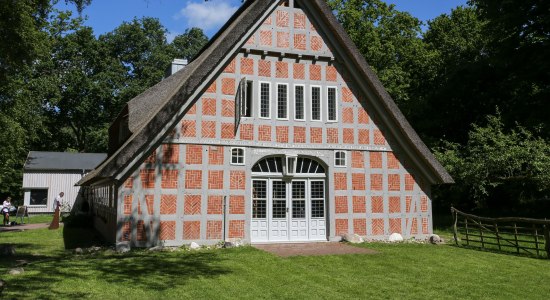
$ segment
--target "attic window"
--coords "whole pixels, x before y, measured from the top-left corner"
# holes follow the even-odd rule
[[[253,81],[246,81],[246,88],[245,86],[246,91],[244,100],[243,104],[241,108],[241,113],[242,117],[252,117],[252,109],[253,89]]]

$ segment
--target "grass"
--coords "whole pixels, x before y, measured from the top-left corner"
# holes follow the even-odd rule
[[[30,215],[27,223],[27,217],[24,218],[25,223],[33,224],[44,223],[49,223],[51,222],[53,218],[53,214],[39,214],[35,215]]]
[[[75,229],[72,233],[65,227],[65,232],[42,229],[13,233],[1,233],[0,243],[11,243],[17,246],[17,256],[12,259],[0,258],[0,276],[9,284],[3,295],[4,299],[70,299],[74,298],[105,299],[213,299],[264,299],[268,298],[287,299],[480,299],[546,299],[550,293],[550,261],[463,249],[451,245],[399,244],[372,243],[359,245],[378,251],[376,255],[354,255],[280,258],[251,247],[232,249],[169,252],[157,253],[139,250],[124,254],[119,254],[106,250],[95,254],[75,255],[64,249],[64,241],[85,235]],[[22,276],[5,275],[7,269],[13,267],[17,259],[24,259],[30,262]],[[441,232],[442,237],[449,232]]]

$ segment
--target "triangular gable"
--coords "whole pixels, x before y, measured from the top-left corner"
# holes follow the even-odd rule
[[[104,163],[92,173],[83,179],[81,183],[89,183],[103,179],[113,179],[122,180],[156,148],[168,134],[169,128],[174,128],[179,120],[183,118],[185,112],[199,99],[201,93],[231,61],[241,49],[241,45],[260,44],[262,38],[259,28],[264,21],[277,22],[269,19],[281,1],[247,1],[210,42],[196,59],[187,68],[147,91],[129,103],[147,102],[147,98],[161,95],[165,100],[156,99],[156,103],[163,103],[155,113],[151,114],[139,129]],[[452,183],[452,179],[427,148],[406,120],[369,66],[333,15],[324,0],[315,1],[299,1],[302,8],[315,27],[309,28],[314,31],[318,30],[323,40],[316,51],[319,56],[334,56],[341,61],[347,70],[346,74],[356,83],[355,92],[364,95],[377,118],[389,132],[393,139],[405,153],[408,162],[421,171],[424,178],[431,183]]]

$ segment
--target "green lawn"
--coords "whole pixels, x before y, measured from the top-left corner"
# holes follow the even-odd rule
[[[9,284],[3,295],[5,299],[69,299],[80,298],[103,299],[193,299],[258,298],[316,299],[547,299],[550,292],[550,261],[463,249],[449,245],[399,244],[376,243],[360,245],[380,252],[374,255],[356,255],[280,258],[251,247],[232,249],[152,253],[145,251],[133,251],[127,254],[117,254],[108,250],[92,255],[74,255],[64,249],[63,238],[82,237],[80,232],[49,231],[45,229],[21,232],[0,234],[0,243],[12,243],[17,245],[17,257],[13,259],[0,258],[0,277]],[[31,261],[23,275],[15,276],[6,275],[7,270],[14,265],[17,258]]]

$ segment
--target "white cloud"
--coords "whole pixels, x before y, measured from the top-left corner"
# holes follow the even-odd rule
[[[199,0],[197,1],[188,1],[185,7],[180,10],[174,17],[176,20],[185,19],[188,27],[197,27],[201,28],[205,31],[216,29],[225,23],[238,8],[238,6],[233,6],[228,3],[228,1],[220,0],[211,0],[209,1]]]

